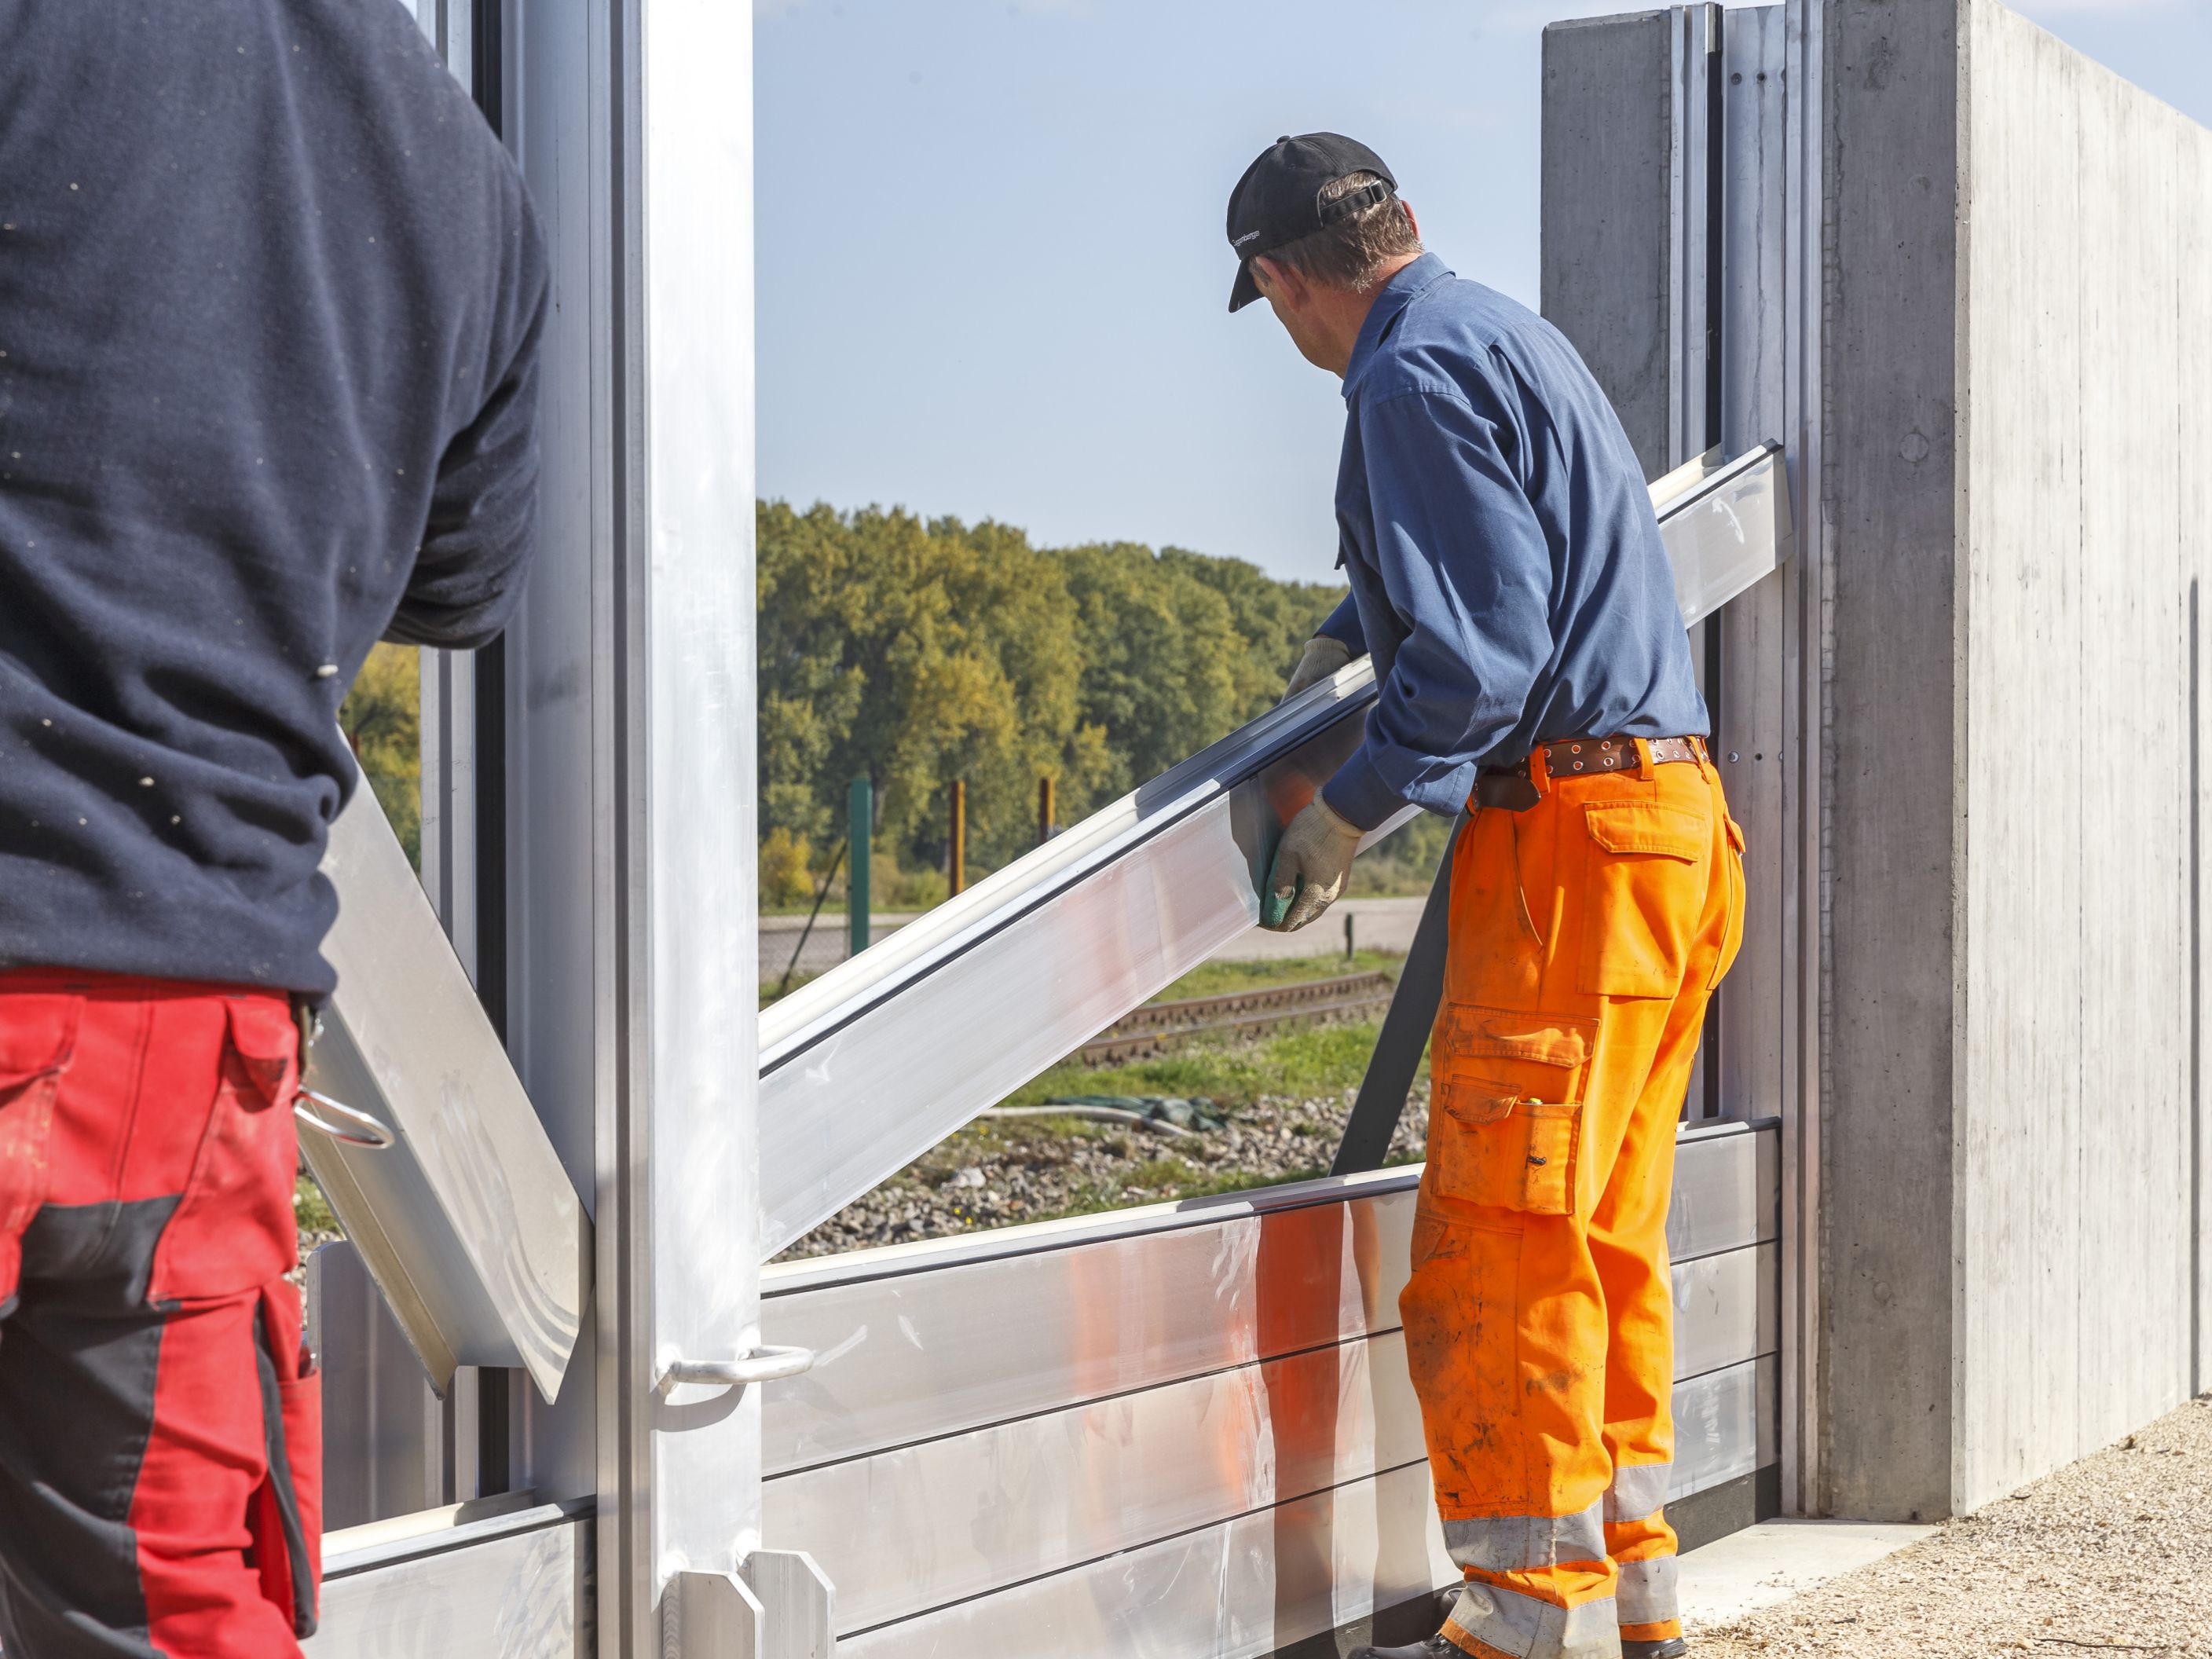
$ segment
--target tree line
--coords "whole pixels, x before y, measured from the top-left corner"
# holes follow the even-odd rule
[[[871,507],[853,511],[757,503],[757,684],[761,899],[767,907],[804,905],[822,890],[846,838],[848,784],[867,777],[874,792],[873,898],[881,908],[925,908],[946,892],[950,783],[965,781],[969,878],[1004,865],[1034,844],[1038,781],[1053,779],[1060,826],[1158,775],[1270,706],[1305,641],[1342,592],[1332,586],[1278,580],[1243,561],[1127,543],[1038,548],[1018,528]],[[419,674],[414,650],[380,645],[367,664],[340,716],[369,781],[412,857],[419,842]],[[1442,841],[1442,822],[1394,841],[1364,884],[1380,891],[1424,879]],[[842,898],[842,870],[829,891]]]
[[[874,787],[877,902],[929,902],[947,854],[950,781],[965,780],[969,866],[979,872],[1003,865],[1034,842],[1038,780],[1053,778],[1063,825],[1164,771],[1273,703],[1304,642],[1341,594],[1332,586],[1278,580],[1241,561],[1124,543],[1041,549],[1014,527],[874,508],[841,512],[821,503],[802,512],[777,501],[757,507],[759,753],[763,900],[786,905],[804,899],[844,837],[849,781],[866,776]]]

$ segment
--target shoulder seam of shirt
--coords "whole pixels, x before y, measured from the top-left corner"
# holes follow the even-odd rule
[[[1377,407],[1382,404],[1414,398],[1434,398],[1459,403],[1472,413],[1486,419],[1463,392],[1455,386],[1423,383],[1382,392],[1363,400],[1362,410]]]

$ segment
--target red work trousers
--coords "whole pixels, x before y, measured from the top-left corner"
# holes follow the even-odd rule
[[[1740,837],[1707,760],[1654,765],[1642,750],[1632,769],[1547,778],[1539,752],[1533,805],[1478,809],[1454,851],[1446,987],[1432,1040],[1430,1137],[1401,1311],[1446,1543],[1468,1577],[1444,1634],[1465,1651],[1490,1659],[1612,1659],[1623,1639],[1664,1640],[1680,1633],[1674,1591],[1675,1538],[1662,1513],[1672,1473],[1673,1298],[1665,1233],[1677,1127],[1709,997],[1739,948],[1744,894]]]
[[[320,1474],[319,1381],[303,1360],[293,1207],[298,1036],[288,998],[264,992],[61,971],[0,972],[0,1645],[9,1659],[295,1658],[314,1623]]]

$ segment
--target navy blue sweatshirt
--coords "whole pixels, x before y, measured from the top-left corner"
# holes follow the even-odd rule
[[[325,993],[334,980],[319,950],[337,902],[318,870],[328,827],[356,775],[336,720],[342,699],[375,640],[471,647],[495,637],[513,609],[536,526],[536,362],[548,276],[518,170],[394,0],[0,0],[0,966],[46,965]]]

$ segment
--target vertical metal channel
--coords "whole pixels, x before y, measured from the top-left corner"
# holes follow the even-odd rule
[[[1784,54],[1784,411],[1796,519],[1796,554],[1784,572],[1784,967],[1790,1004],[1781,1024],[1784,1040],[1781,1424],[1783,1508],[1790,1514],[1815,1514],[1821,1507],[1820,1392],[1821,1121],[1826,1012],[1825,797],[1829,551],[1826,536],[1822,330],[1826,280],[1824,0],[1785,0]]]
[[[1724,84],[1719,61],[1724,34],[1721,6],[1698,3],[1680,8],[1673,15],[1671,277],[1669,467],[1679,466],[1705,453],[1720,441],[1725,313],[1723,295],[1725,168],[1723,164]],[[1703,1038],[1682,1111],[1686,1121],[1717,1117],[1722,1109],[1721,1071],[1717,1060],[1723,1006],[1717,998],[1708,1006]],[[1717,617],[1699,623],[1691,641],[1708,708],[1718,732],[1723,690],[1723,623]]]
[[[1692,40],[1692,48],[1702,46],[1704,129],[1700,150],[1705,181],[1705,234],[1703,374],[1705,404],[1702,428],[1707,447],[1722,441],[1723,397],[1723,352],[1734,319],[1724,302],[1729,208],[1734,179],[1725,162],[1727,82],[1724,69],[1725,15],[1718,6],[1703,7],[1702,41]],[[1710,1121],[1723,1115],[1723,1066],[1719,1063],[1725,1000],[1711,998],[1705,1013],[1700,1115]],[[1726,679],[1728,628],[1725,613],[1708,620],[1704,628],[1709,715],[1718,735],[1730,700]]]
[[[542,226],[553,289],[541,357],[541,532],[531,582],[503,641],[496,680],[485,670],[479,696],[498,710],[479,729],[500,744],[497,790],[506,822],[478,842],[498,862],[498,936],[504,945],[504,1032],[510,1053],[568,1171],[594,1211],[593,1311],[555,1406],[526,1395],[512,1404],[509,1481],[562,1498],[596,1492],[597,1651],[610,1656],[649,1653],[650,1612],[635,1609],[649,1517],[635,1364],[641,1168],[629,1133],[638,1090],[631,1034],[645,1005],[629,946],[640,877],[629,860],[634,738],[627,714],[637,651],[623,602],[635,544],[627,484],[638,420],[624,303],[633,246],[623,122],[629,41],[615,8],[586,0],[538,0],[498,8],[500,35],[484,82],[498,89],[504,137],[520,161]]]
[[[1720,246],[1717,102],[1722,89],[1715,84],[1716,58],[1722,46],[1721,6],[1696,3],[1674,13],[1673,120],[1674,125],[1672,245],[1674,308],[1669,335],[1671,402],[1668,466],[1678,466],[1705,453],[1717,441],[1720,318],[1714,311],[1720,272],[1714,267]]]
[[[502,649],[498,642],[477,653],[421,652],[421,766],[422,883],[495,1030],[505,1033],[505,934]],[[514,1383],[507,1372],[492,1368],[463,1368],[441,1407],[443,1425],[439,1502],[456,1502],[508,1490],[507,1400]],[[466,87],[495,132],[505,136],[501,0],[414,0],[417,22],[447,67]]]
[[[1709,1030],[1711,1115],[1741,1119],[1765,1117],[1780,1110],[1789,1007],[1785,937],[1790,901],[1785,882],[1786,645],[1788,565],[1732,601],[1711,624],[1716,750],[1734,815],[1746,832],[1747,930],[1739,963],[1716,1000],[1718,1023]],[[1726,12],[1716,79],[1725,89],[1718,163],[1723,252],[1720,264],[1717,444],[1730,456],[1765,441],[1789,441],[1785,406],[1785,21],[1780,6]]]

